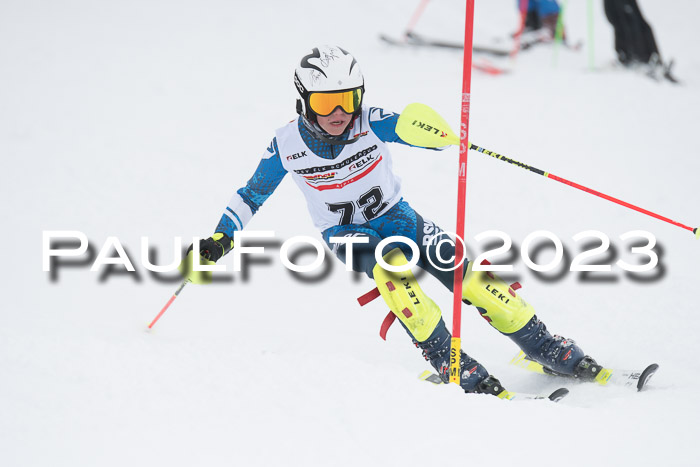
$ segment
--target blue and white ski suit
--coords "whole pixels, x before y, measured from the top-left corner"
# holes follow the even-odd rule
[[[357,137],[357,141],[346,145],[334,144],[318,140],[299,117],[277,131],[251,179],[234,194],[215,230],[232,237],[234,232],[243,229],[288,173],[304,194],[314,223],[333,252],[345,263],[346,257],[345,245],[338,246],[329,242],[330,237],[363,236],[369,238],[369,244],[354,244],[352,269],[371,276],[376,262],[374,248],[382,239],[392,236],[402,236],[411,239],[419,246],[420,254],[418,265],[433,275],[449,289],[453,288],[453,272],[438,270],[427,261],[427,248],[442,230],[432,222],[422,217],[401,197],[401,180],[393,173],[391,157],[387,143],[407,144],[396,134],[396,125],[399,115],[376,107],[364,107],[342,138],[346,140]],[[584,355],[573,341],[550,335],[543,323],[534,316],[521,330],[508,335],[529,355],[558,372],[571,374],[575,365]],[[423,351],[425,357],[445,377],[449,365],[450,333],[441,319],[432,335],[423,342],[414,341]],[[461,356],[462,374],[461,386],[468,392],[476,391],[477,384],[488,376],[487,369],[463,352]],[[454,247],[444,242],[440,245],[442,258],[454,257]],[[410,260],[413,253],[403,242],[386,247],[385,253],[398,246]]]

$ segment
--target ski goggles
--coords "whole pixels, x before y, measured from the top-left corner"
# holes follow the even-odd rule
[[[336,92],[313,92],[309,95],[308,102],[310,109],[316,114],[320,116],[328,116],[339,106],[345,113],[352,114],[360,108],[362,101],[363,91],[362,87],[349,90]]]

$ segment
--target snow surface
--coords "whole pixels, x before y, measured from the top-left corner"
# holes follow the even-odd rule
[[[419,0],[332,2],[121,1],[115,2],[10,0],[0,3],[0,145],[2,153],[3,257],[0,343],[0,466],[234,465],[239,466],[459,465],[698,465],[695,443],[700,404],[695,394],[700,384],[697,337],[700,243],[686,231],[473,152],[469,157],[467,235],[495,229],[509,233],[517,248],[530,232],[552,230],[574,254],[581,248],[571,237],[591,228],[608,234],[620,257],[634,258],[619,235],[638,228],[653,233],[662,249],[660,279],[636,282],[615,267],[605,281],[583,281],[573,272],[549,282],[515,261],[523,293],[552,331],[572,338],[606,366],[640,368],[654,361],[662,366],[647,392],[568,383],[572,394],[558,405],[540,401],[512,403],[419,382],[416,376],[429,367],[397,325],[383,343],[376,334],[387,308],[378,301],[360,309],[354,299],[372,287],[370,280],[352,276],[336,261],[324,279],[311,283],[298,281],[281,265],[275,245],[267,247],[268,264],[254,264],[246,281],[239,274],[224,284],[186,288],[150,334],[144,331],[179,283],[156,281],[140,263],[140,236],[150,236],[162,263],[171,262],[173,237],[209,236],[231,194],[248,179],[276,129],[295,116],[292,71],[298,59],[317,43],[338,43],[355,54],[366,76],[367,103],[398,111],[411,102],[427,102],[458,127],[462,68],[460,51],[394,48],[377,40],[379,32],[400,36]],[[665,58],[675,58],[682,87],[657,82],[613,66],[612,29],[595,1],[595,67],[590,69],[588,44],[579,53],[543,47],[497,64],[513,70],[500,78],[474,72],[470,139],[479,145],[691,225],[700,224],[697,143],[700,104],[699,4],[690,0],[640,1]],[[421,214],[454,231],[457,150],[437,153],[394,146],[395,169],[403,178],[406,197]],[[110,235],[120,238],[139,274],[91,272],[89,259],[81,267],[59,268],[56,282],[41,267],[42,230],[80,230],[88,236],[96,254]],[[463,311],[463,347],[513,390],[541,393],[565,384],[508,365],[517,348],[466,307]],[[300,193],[287,179],[250,224],[250,230],[274,230],[280,241],[299,234],[317,237]],[[477,1],[475,42],[485,43],[514,31],[518,22],[513,0]],[[454,41],[462,37],[464,5],[458,1],[434,0],[418,23],[417,32]],[[566,23],[571,40],[586,40],[586,2],[570,2]],[[451,324],[451,295],[426,276],[422,286],[443,308],[446,321]]]

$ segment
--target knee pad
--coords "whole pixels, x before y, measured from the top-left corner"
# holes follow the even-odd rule
[[[522,329],[535,314],[534,308],[518,295],[515,290],[492,272],[478,271],[472,271],[474,262],[470,262],[462,284],[462,298],[478,308],[483,317],[497,330],[505,334],[510,334]]]
[[[391,310],[402,322],[416,341],[422,342],[428,339],[439,323],[441,318],[441,312],[439,308],[421,289],[411,271],[394,272],[386,271],[378,263],[373,270],[373,276],[382,297]],[[395,248],[383,257],[384,261],[391,266],[403,266],[408,264],[408,260],[399,248]]]

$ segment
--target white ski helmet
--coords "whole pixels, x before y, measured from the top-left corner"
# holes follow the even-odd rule
[[[359,114],[364,92],[364,79],[358,63],[352,55],[340,47],[324,45],[312,49],[311,53],[303,57],[295,70],[294,83],[301,97],[297,105],[297,111],[313,121],[316,115],[329,115],[339,106],[346,112],[352,114]],[[303,109],[301,106],[303,100]]]

